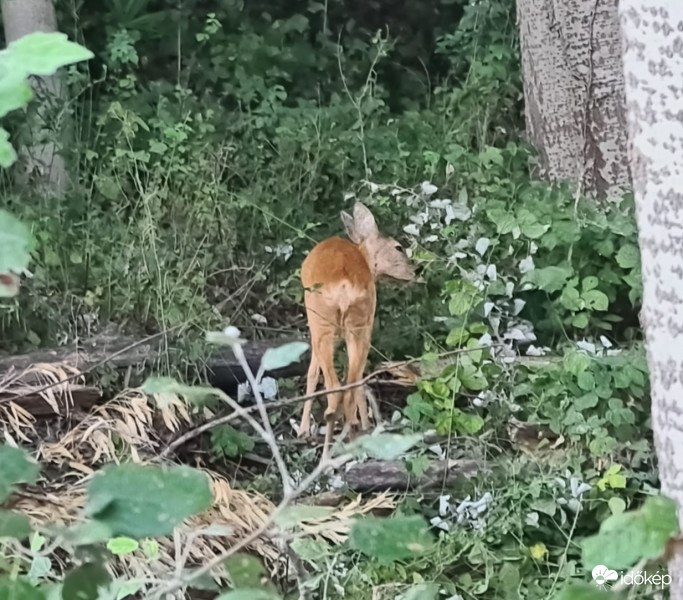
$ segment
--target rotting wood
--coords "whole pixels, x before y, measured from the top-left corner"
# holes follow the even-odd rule
[[[464,479],[468,479],[488,471],[485,467],[473,460],[450,459],[434,461],[421,476],[417,476],[408,472],[405,462],[399,460],[391,461],[372,460],[351,465],[344,473],[340,473],[341,479],[350,490],[357,492],[403,491],[416,490],[428,490],[455,483]]]

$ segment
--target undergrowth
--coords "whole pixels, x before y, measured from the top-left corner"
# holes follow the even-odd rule
[[[404,498],[397,512],[427,516],[438,539],[432,551],[418,558],[381,563],[344,546],[299,545],[299,552],[311,573],[311,585],[325,598],[395,598],[412,584],[435,581],[446,598],[549,598],[571,578],[588,579],[581,564],[581,544],[607,516],[637,507],[658,487],[650,436],[648,378],[637,315],[642,289],[632,199],[606,208],[574,195],[567,187],[533,181],[534,154],[523,142],[522,95],[513,3],[434,0],[384,16],[367,7],[315,2],[277,3],[208,2],[191,10],[168,2],[140,2],[128,12],[124,0],[110,0],[100,12],[75,1],[59,3],[63,27],[97,54],[87,68],[71,67],[68,79],[74,101],[65,108],[75,123],[76,142],[68,150],[76,180],[74,190],[60,199],[44,198],[6,178],[3,203],[32,227],[38,243],[32,276],[19,298],[0,305],[5,350],[66,343],[113,322],[135,331],[185,330],[193,333],[229,322],[253,336],[275,337],[303,326],[298,268],[307,250],[322,237],[341,232],[339,211],[358,199],[370,206],[385,233],[399,236],[423,271],[425,285],[380,288],[371,362],[420,355],[427,374],[392,421],[406,430],[435,431],[447,441],[409,455],[408,468],[419,475],[438,457],[473,457],[488,468],[466,483]],[[251,441],[230,427],[212,435],[213,456],[227,460],[254,449]],[[310,470],[311,451],[287,456],[288,461]],[[520,443],[530,425],[544,434]]]

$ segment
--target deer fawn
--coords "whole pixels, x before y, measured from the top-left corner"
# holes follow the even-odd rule
[[[311,359],[307,377],[307,396],[315,391],[321,370],[324,378],[325,389],[332,389],[340,386],[333,364],[335,343],[338,338],[344,338],[348,357],[347,385],[361,381],[369,352],[376,305],[375,281],[384,276],[406,281],[415,280],[415,272],[402,247],[396,240],[380,235],[371,211],[361,203],[355,203],[353,217],[344,211],[340,214],[350,241],[337,237],[326,239],[313,248],[302,264],[301,279],[304,289],[304,299],[311,339]],[[324,460],[328,455],[335,423],[342,415],[346,424],[355,432],[358,412],[363,431],[369,428],[369,418],[366,398],[362,385],[345,391],[327,394],[328,404],[325,413],[327,427],[323,451]],[[304,404],[299,436],[309,435],[312,404],[310,397]]]

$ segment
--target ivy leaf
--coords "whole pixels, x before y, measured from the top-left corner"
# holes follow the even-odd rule
[[[434,541],[426,523],[421,516],[412,516],[388,519],[378,518],[366,518],[355,522],[349,536],[350,547],[361,552],[366,555],[384,561],[391,561],[411,558],[423,554],[433,546]]]
[[[619,266],[624,269],[630,269],[639,265],[640,263],[640,252],[638,246],[631,243],[621,246],[616,256],[616,260]]]
[[[15,484],[24,483],[32,483],[36,481],[40,468],[38,464],[24,451],[7,445],[0,445],[0,503],[4,502],[10,495],[14,489]]]
[[[95,475],[88,489],[88,495],[85,511],[87,515],[111,528],[113,535],[130,537],[136,539],[170,534],[176,526],[189,516],[202,512],[210,506],[213,498],[208,477],[198,470],[186,466],[160,467],[127,464],[107,467]]]
[[[549,266],[542,268],[533,270],[526,274],[522,279],[522,283],[528,282],[534,285],[540,289],[549,293],[557,292],[564,287],[567,282],[573,275],[573,269],[567,267]]]
[[[609,306],[609,300],[606,294],[597,289],[593,289],[583,293],[581,297],[584,301],[589,309],[599,311],[606,311]]]

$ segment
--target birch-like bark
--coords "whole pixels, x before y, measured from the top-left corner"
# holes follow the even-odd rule
[[[69,180],[65,161],[61,154],[58,141],[65,137],[66,107],[65,89],[60,74],[47,77],[34,77],[31,82],[36,98],[29,108],[30,139],[19,147],[20,167],[19,178],[22,183],[27,184],[34,181],[40,185],[42,192],[51,195],[61,195],[65,190]],[[51,0],[1,0],[2,15],[6,44],[34,31],[53,32],[58,31],[55,10]]]
[[[539,175],[550,180],[568,180],[576,186],[577,197],[584,194],[601,199],[616,199],[631,188],[624,108],[624,83],[621,65],[621,45],[617,6],[619,0],[517,0],[517,12],[520,31],[527,136],[539,154]]]
[[[679,0],[622,0],[619,10],[622,29],[628,124],[644,288],[642,314],[647,343],[652,399],[652,420],[662,491],[677,502],[679,509],[679,524],[683,527],[683,131],[683,3]],[[670,591],[672,600],[683,600],[683,555],[675,554],[669,564],[672,581]]]

